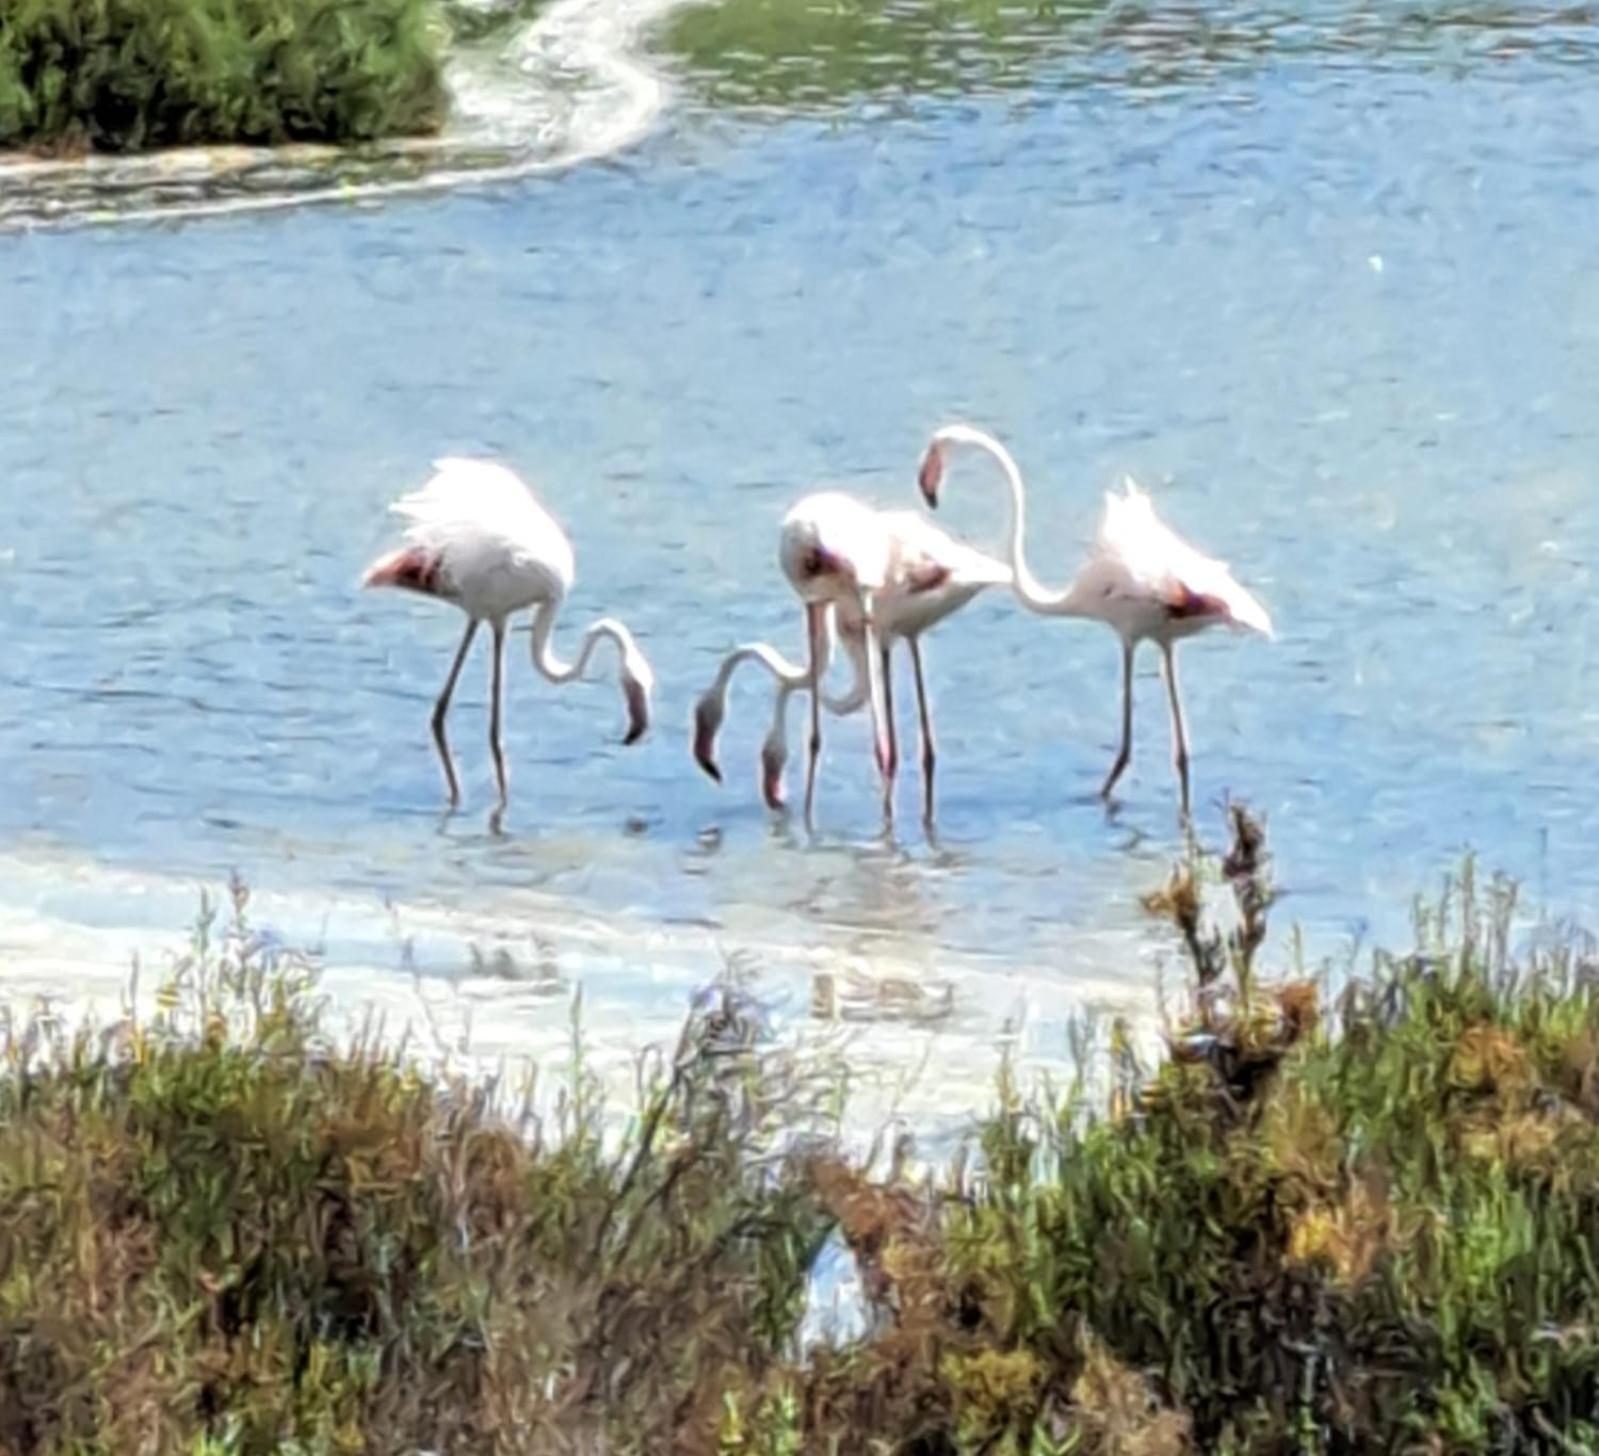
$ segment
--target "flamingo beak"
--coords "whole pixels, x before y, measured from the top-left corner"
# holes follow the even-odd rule
[[[720,769],[716,761],[715,750],[718,726],[708,704],[702,702],[695,709],[692,747],[693,755],[698,765],[711,779],[719,784],[723,781]]]
[[[624,746],[631,746],[643,738],[649,727],[649,699],[647,690],[642,682],[629,678],[624,685],[624,694],[628,718],[628,729],[622,741]]]
[[[930,508],[937,509],[944,466],[942,445],[936,440],[928,446],[917,477],[922,496]]]
[[[769,809],[782,812],[786,806],[784,790],[784,763],[780,756],[763,750],[761,788],[764,801]]]

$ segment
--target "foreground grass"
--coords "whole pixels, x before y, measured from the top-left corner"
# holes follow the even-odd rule
[[[1110,1102],[1027,1103],[1005,1085],[966,1162],[928,1182],[873,1179],[823,1143],[795,1136],[820,1090],[761,1038],[758,1021],[732,992],[706,1001],[642,1096],[620,1148],[602,1138],[595,1096],[578,1068],[554,1124],[506,1114],[496,1090],[432,1083],[374,1044],[333,1047],[319,1029],[310,976],[251,933],[243,894],[224,934],[207,925],[153,1022],[65,1038],[40,1021],[13,1028],[0,1090],[0,1452],[718,1452],[1120,1453],[1590,1450],[1599,1437],[1599,974],[1570,947],[1519,961],[1509,952],[1510,892],[1464,880],[1420,923],[1419,946],[1329,1001],[1305,980],[1271,981],[1261,963],[1271,889],[1258,829],[1240,814],[1226,860],[1180,873],[1154,901],[1187,941],[1196,981],[1160,1066],[1149,1071],[1115,1038]],[[793,1342],[810,1262],[835,1229],[853,1250],[876,1313],[869,1334],[841,1349],[800,1353]],[[1217,893],[1236,911],[1226,936],[1212,929],[1204,902]]]
[[[441,73],[442,35],[429,0],[6,0],[0,8],[0,147],[25,145],[122,151],[198,142],[354,141],[434,131],[442,123],[446,103]]]

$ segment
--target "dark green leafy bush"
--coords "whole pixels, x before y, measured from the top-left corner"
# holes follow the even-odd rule
[[[357,141],[437,130],[445,112],[438,35],[426,0],[6,0],[0,8],[0,146],[30,145],[122,151],[199,142]]]

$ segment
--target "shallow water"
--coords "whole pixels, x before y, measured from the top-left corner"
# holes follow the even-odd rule
[[[1599,283],[1592,261],[1599,95],[1565,54],[1593,37],[1579,20],[1548,41],[1486,57],[1264,53],[1166,84],[1087,75],[1073,55],[1045,56],[1003,84],[882,96],[846,83],[797,111],[715,106],[716,76],[694,73],[652,138],[605,164],[427,200],[0,239],[0,331],[12,369],[0,403],[1,833],[16,985],[73,992],[73,973],[15,927],[35,921],[120,928],[104,954],[179,922],[192,880],[242,870],[291,930],[324,935],[350,993],[411,987],[405,957],[476,1006],[478,1033],[501,1051],[565,1033],[567,1003],[474,969],[469,948],[550,941],[619,1045],[664,1032],[725,952],[751,952],[789,1017],[805,1020],[814,976],[858,956],[954,998],[942,1022],[866,1024],[866,1061],[934,1051],[944,1078],[1009,1031],[1039,1064],[1065,1056],[1067,1018],[1084,1004],[1147,1012],[1164,943],[1136,906],[1178,847],[1162,688],[1144,663],[1134,764],[1113,817],[1092,798],[1115,744],[1116,646],[1100,628],[1031,618],[996,593],[939,628],[927,645],[942,748],[939,841],[917,828],[914,772],[902,784],[899,833],[882,838],[863,723],[832,723],[815,839],[760,808],[754,775],[766,690],[737,693],[719,789],[687,757],[688,708],[723,650],[753,636],[798,653],[801,624],[774,561],[775,524],[792,497],[822,481],[907,507],[927,430],[966,415],[1009,440],[1032,484],[1031,558],[1045,580],[1063,580],[1093,525],[1100,491],[1130,469],[1177,527],[1230,562],[1276,617],[1276,644],[1211,634],[1182,654],[1203,836],[1217,838],[1227,792],[1269,816],[1285,902],[1316,956],[1404,932],[1409,900],[1474,845],[1557,912],[1593,918],[1599,873],[1585,836],[1599,728],[1590,658]],[[554,690],[515,658],[507,729],[514,802],[503,835],[489,833],[482,660],[470,667],[452,724],[468,802],[446,821],[425,721],[460,626],[436,604],[355,589],[362,564],[392,536],[382,508],[443,452],[495,452],[534,478],[576,542],[579,575],[559,640],[613,611],[632,623],[659,673],[657,730],[640,748],[620,749],[621,706],[609,681]],[[1002,539],[999,483],[977,463],[951,476],[946,523],[982,544]]]

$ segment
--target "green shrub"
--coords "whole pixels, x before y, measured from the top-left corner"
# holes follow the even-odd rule
[[[729,990],[705,998],[642,1091],[626,1132],[607,1136],[579,1059],[553,1124],[506,1112],[502,1091],[425,1077],[369,1040],[337,1048],[320,1029],[309,970],[252,932],[242,890],[223,935],[207,917],[155,1020],[67,1036],[39,1017],[12,1025],[0,1064],[0,1451],[10,1456],[179,1450],[197,1452],[669,1453],[673,1456],[1041,1456],[1594,1450],[1599,1439],[1599,964],[1581,944],[1512,955],[1513,895],[1465,875],[1420,923],[1418,948],[1328,995],[1305,978],[1273,979],[1261,963],[1272,891],[1261,832],[1240,812],[1227,856],[1186,866],[1151,903],[1174,921],[1195,969],[1190,1005],[1168,1028],[1169,1054],[1147,1072],[1124,1036],[1112,1035],[1110,1101],[1029,1102],[1005,1081],[966,1161],[920,1181],[872,1177],[829,1144],[793,1135],[827,1108],[831,1086],[767,1044],[751,1006]],[[852,1249],[872,1311],[868,1334],[838,1350],[795,1350],[806,1272],[830,1230]],[[1207,902],[1218,890],[1232,900],[1231,930],[1213,930]]]
[[[759,1379],[792,1325],[822,1224],[769,1146],[790,1081],[756,1046],[750,1019],[726,997],[696,1011],[668,1068],[645,1082],[637,1118],[618,1145],[602,1137],[593,1090],[578,1070],[554,1128],[496,1115],[486,1089],[432,1082],[371,1044],[336,1049],[319,1031],[309,976],[250,929],[240,891],[235,920],[218,940],[208,917],[155,1022],[63,1037],[38,1020],[12,1030],[0,1087],[0,1453],[460,1451],[669,1450],[672,1433],[702,1428],[712,1440],[721,1417],[716,1384]]]
[[[435,130],[445,115],[439,44],[426,0],[8,0],[0,10],[0,146],[36,145],[121,151],[200,142],[274,143],[295,140],[346,142]]]
[[[1171,1055],[1148,1077],[1122,1047],[1110,1110],[1090,1116],[1079,1101],[1052,1113],[1008,1101],[984,1127],[981,1175],[951,1180],[933,1193],[883,1189],[835,1172],[850,1194],[828,1198],[891,1322],[875,1338],[792,1376],[806,1394],[814,1433],[843,1428],[912,1433],[923,1451],[1171,1453],[1594,1451],[1599,1427],[1599,963],[1574,944],[1518,959],[1508,951],[1515,897],[1499,882],[1481,896],[1469,871],[1451,890],[1411,956],[1385,959],[1325,1009],[1310,981],[1269,982],[1255,965],[1271,895],[1259,830],[1241,813],[1222,873],[1236,901],[1235,928],[1224,936],[1207,928],[1194,875],[1186,870],[1157,898],[1189,944],[1197,979],[1191,1013],[1169,1030]]]

